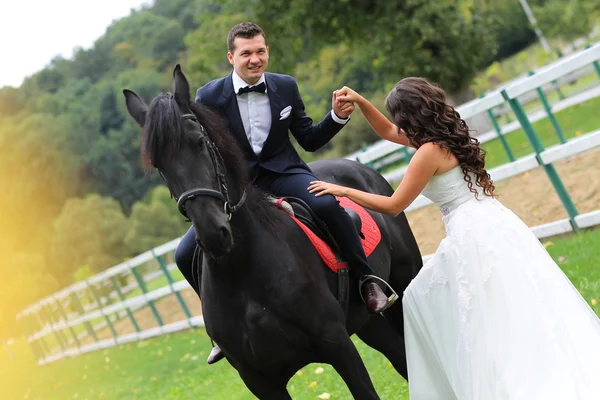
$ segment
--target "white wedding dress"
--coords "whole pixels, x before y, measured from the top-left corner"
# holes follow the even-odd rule
[[[549,255],[530,229],[513,213],[496,200],[480,194],[478,200],[468,188],[461,169],[457,167],[432,179],[422,193],[440,207],[447,232],[437,251],[406,289],[403,298],[410,395],[412,400],[492,400],[496,399],[551,400],[600,400],[600,320]]]

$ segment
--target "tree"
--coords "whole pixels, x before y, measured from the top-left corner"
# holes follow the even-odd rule
[[[268,40],[272,41],[272,57],[281,60],[285,70],[290,71],[298,60],[315,53],[326,45],[347,43],[349,48],[358,46],[365,50],[365,56],[372,60],[372,70],[380,77],[381,87],[390,82],[397,82],[402,76],[420,75],[434,80],[450,91],[460,87],[471,79],[482,64],[493,53],[495,46],[488,21],[476,10],[452,0],[433,1],[425,0],[370,1],[350,0],[340,2],[323,2],[319,0],[300,0],[292,2],[280,2],[276,0],[265,0],[246,6],[266,32]],[[231,0],[230,6],[242,7],[246,2]]]
[[[0,293],[0,336],[17,334],[15,313],[42,296],[48,295],[59,288],[57,280],[52,276],[48,258],[48,250],[52,227],[52,221],[59,212],[65,199],[77,192],[77,168],[72,155],[63,146],[54,129],[61,130],[62,126],[56,117],[49,115],[31,114],[21,112],[15,115],[0,118],[0,158],[2,165],[0,172],[3,193],[0,197],[0,273],[3,278],[3,289]]]
[[[104,270],[125,260],[130,254],[127,247],[124,243],[124,238],[128,229],[128,221],[122,211],[118,202],[110,198],[104,198],[96,194],[92,194],[82,198],[69,199],[53,223],[54,231],[51,248],[51,262],[53,274],[64,286],[72,281],[73,273],[81,266],[88,265],[96,273]]]
[[[237,13],[232,15],[225,14],[221,15],[214,15],[210,19],[205,16],[198,28],[186,36],[185,41],[187,48],[188,59],[186,65],[186,73],[189,79],[193,84],[194,89],[201,86],[209,81],[228,74],[232,68],[227,58],[227,34],[232,27],[247,18],[242,14]]]
[[[600,3],[595,0],[530,0],[529,2],[538,24],[543,33],[550,38],[556,38],[566,40],[573,40],[577,38],[587,36],[597,22],[600,12]]]
[[[106,32],[95,44],[94,49],[109,49],[112,55],[116,45],[123,43],[128,43],[133,51],[136,64],[142,60],[151,60],[158,71],[174,64],[179,53],[185,49],[183,40],[185,33],[178,22],[155,13],[151,10],[134,11],[129,17],[118,20],[109,27]],[[109,56],[109,61],[114,59]],[[122,71],[113,71],[117,73]]]
[[[111,88],[103,95],[100,110],[100,130],[104,135],[108,134],[109,130],[119,130],[124,122],[124,116],[117,108],[118,105],[115,94]]]
[[[497,51],[484,61],[485,65],[491,64],[492,62],[506,58],[518,52],[537,40],[536,34],[530,25],[526,15],[518,4],[518,0],[512,1],[480,0],[473,0],[473,8],[477,10],[490,25],[490,30],[493,36],[493,40],[497,43]]]
[[[158,186],[152,190],[144,202],[138,202],[133,206],[130,218],[130,228],[125,238],[125,242],[131,251],[135,253],[141,253],[162,244],[174,239],[184,234],[190,226],[179,213],[173,199],[171,199],[167,188],[163,186]]]
[[[18,335],[19,331],[16,322],[16,314],[34,301],[59,289],[58,281],[47,272],[46,259],[42,254],[16,252],[12,249],[3,247],[0,242],[0,250],[2,254],[2,262],[0,266],[4,276],[3,288],[0,292],[0,339]]]

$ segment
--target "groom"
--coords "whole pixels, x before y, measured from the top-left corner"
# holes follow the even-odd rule
[[[311,181],[317,180],[310,169],[297,153],[289,139],[289,131],[293,134],[297,141],[305,150],[313,152],[322,147],[337,134],[348,121],[354,107],[352,103],[339,104],[332,100],[333,109],[316,126],[306,114],[295,80],[290,76],[265,72],[269,59],[269,52],[264,33],[256,24],[245,22],[234,26],[228,34],[228,58],[234,70],[227,76],[210,82],[196,91],[196,101],[216,110],[228,123],[230,132],[243,150],[253,184],[275,196],[301,198],[326,223],[338,245],[342,256],[359,275],[372,275],[357,232],[349,216],[332,195],[317,197],[307,191]],[[192,271],[192,259],[197,245],[193,226],[181,240],[175,255],[177,265],[200,296],[200,292]],[[378,285],[372,280],[367,280],[361,287],[366,306],[371,313],[381,312],[388,306],[388,299]],[[210,365],[224,356],[216,345],[207,360]]]

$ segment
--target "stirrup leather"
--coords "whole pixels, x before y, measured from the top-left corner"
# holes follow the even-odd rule
[[[386,309],[393,305],[399,298],[399,296],[389,284],[384,280],[374,275],[364,275],[359,281],[359,293],[362,301],[365,302],[362,292],[362,286],[366,281],[371,280],[375,280],[383,283],[387,289],[389,289],[391,293],[388,299],[388,304]],[[384,292],[385,294],[385,289]]]

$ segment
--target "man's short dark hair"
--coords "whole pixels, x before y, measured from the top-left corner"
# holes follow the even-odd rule
[[[266,38],[264,32],[257,24],[250,22],[242,22],[232,28],[229,32],[227,40],[228,51],[233,54],[235,49],[234,41],[236,37],[248,39],[252,38],[260,34],[264,38],[266,44]]]

